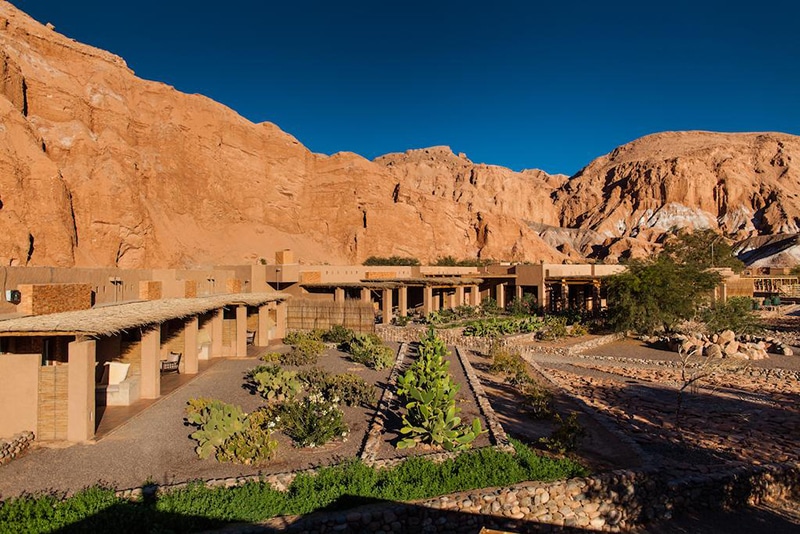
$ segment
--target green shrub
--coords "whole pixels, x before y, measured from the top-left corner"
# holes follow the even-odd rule
[[[306,390],[313,390],[318,392],[322,392],[331,379],[331,374],[319,367],[312,367],[298,371],[297,376],[298,380],[304,385]]]
[[[419,266],[421,262],[417,258],[397,256],[386,257],[370,256],[363,263],[364,266]]]
[[[272,417],[271,411],[262,409],[247,415],[247,423],[242,431],[231,436],[217,449],[216,459],[223,462],[234,462],[248,465],[252,464],[256,465],[264,463],[272,459],[277,449],[278,444],[271,436],[276,424]]]
[[[731,330],[739,334],[750,334],[758,332],[763,328],[757,315],[753,311],[753,300],[746,297],[731,297],[725,303],[719,302],[714,304],[714,306],[704,311],[701,317],[711,332],[719,332],[725,330]]]
[[[298,393],[302,390],[302,384],[297,377],[297,372],[284,370],[279,365],[261,365],[249,371],[247,375],[252,387],[267,401],[280,401],[294,397]]]
[[[496,300],[490,297],[487,297],[482,300],[481,305],[481,312],[486,315],[499,315],[502,311],[498,305]]]
[[[448,351],[443,341],[437,337],[432,326],[427,335],[420,341],[417,358],[403,375],[397,379],[397,392],[405,406],[406,412],[402,417],[403,424],[400,433],[406,437],[398,442],[397,447],[401,449],[414,447],[420,442],[442,447],[446,450],[465,450],[482,432],[480,420],[476,418],[471,425],[462,424],[458,414],[460,410],[455,405],[455,397],[459,389],[448,372],[449,362],[443,360]]]
[[[272,363],[277,363],[281,361],[282,354],[278,352],[268,352],[260,357],[260,360],[265,362]]]
[[[339,398],[326,399],[321,393],[312,392],[302,400],[289,400],[280,405],[278,412],[280,419],[281,429],[300,447],[313,447],[320,446],[336,438],[345,438],[349,431],[343,420],[343,414],[338,406]]]
[[[528,374],[526,363],[518,353],[514,352],[510,352],[507,350],[493,347],[491,352],[492,362],[489,369],[490,373],[503,375],[506,378],[513,378],[519,380]]]
[[[350,341],[355,335],[354,330],[348,329],[341,325],[333,325],[329,330],[322,334],[322,341],[329,343],[334,343],[338,345],[344,344]]]
[[[493,318],[480,320],[471,322],[464,328],[463,335],[477,337],[499,337],[516,334],[538,332],[544,325],[542,319],[537,316],[529,316],[521,318]]]
[[[572,326],[570,331],[570,335],[574,337],[578,337],[586,335],[589,333],[587,327],[583,325],[583,324],[579,322],[575,322]]]
[[[559,414],[555,414],[555,422],[558,425],[549,438],[540,438],[540,443],[544,445],[547,450],[560,454],[564,454],[576,450],[585,434],[585,430],[578,421],[577,417],[577,413],[573,412],[564,420]]]
[[[548,316],[544,318],[544,326],[538,331],[537,336],[538,338],[543,340],[554,341],[561,338],[566,337],[569,333],[567,329],[567,318],[558,316]]]
[[[362,378],[354,374],[348,373],[336,375],[330,378],[324,388],[324,394],[326,398],[331,399],[338,398],[347,406],[361,405],[367,407],[373,406],[376,396],[376,391],[375,387],[369,384]]]
[[[395,326],[402,327],[403,327],[407,326],[411,319],[409,316],[401,315],[399,315],[394,317],[393,321],[394,321]]]
[[[388,368],[393,366],[395,358],[394,351],[389,347],[383,344],[382,340],[375,334],[357,334],[347,345],[345,348],[350,355],[351,359],[356,362],[377,370]]]
[[[526,383],[520,385],[519,388],[525,402],[521,407],[535,419],[545,419],[552,415],[552,408],[553,396],[549,391],[529,379]]]
[[[312,330],[307,332],[295,331],[291,331],[287,332],[284,338],[284,343],[288,345],[295,345],[299,342],[306,340],[322,341],[323,330]]]

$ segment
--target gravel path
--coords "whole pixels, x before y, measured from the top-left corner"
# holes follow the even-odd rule
[[[223,360],[198,377],[159,401],[108,436],[95,444],[81,444],[62,449],[38,448],[0,468],[0,498],[8,498],[24,492],[35,492],[48,490],[71,491],[103,481],[122,489],[136,487],[148,480],[163,484],[201,478],[219,478],[259,473],[257,468],[219,463],[213,460],[199,460],[194,451],[194,442],[187,437],[194,429],[183,425],[184,409],[187,399],[202,396],[220,398],[250,411],[259,406],[262,401],[242,388],[244,372],[258,364],[255,359]]]

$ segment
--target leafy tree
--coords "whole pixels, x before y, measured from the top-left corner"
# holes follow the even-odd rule
[[[708,299],[709,294],[721,281],[720,274],[690,263],[684,264],[677,263],[666,254],[649,261],[633,260],[629,263],[627,271],[607,278],[609,323],[617,331],[632,330],[642,333],[650,334],[659,329],[670,330],[680,321],[693,318]]]
[[[421,262],[417,258],[397,256],[385,257],[369,256],[362,264],[366,266],[419,266]]]
[[[702,268],[721,267],[728,267],[739,273],[745,265],[733,255],[732,247],[723,236],[710,229],[705,229],[692,232],[682,230],[676,232],[668,238],[661,253],[677,263],[686,264],[692,264]]]
[[[757,316],[753,311],[754,303],[752,299],[747,297],[733,297],[728,299],[725,303],[717,303],[703,313],[703,319],[711,332],[718,332],[724,330],[731,330],[740,334],[749,334],[757,332],[761,329],[761,324]]]

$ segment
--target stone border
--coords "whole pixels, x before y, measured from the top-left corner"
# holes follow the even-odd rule
[[[618,532],[638,528],[654,522],[671,519],[675,512],[711,509],[735,509],[752,504],[800,495],[800,464],[771,464],[759,466],[745,466],[705,475],[671,479],[668,472],[653,470],[636,471],[620,470],[589,477],[553,482],[526,482],[506,488],[477,489],[408,503],[387,502],[336,512],[322,512],[305,516],[273,518],[260,524],[264,526],[311,534],[334,532],[392,531],[397,532],[436,531],[445,525],[448,532],[475,532],[482,527],[524,532],[533,526],[546,527],[557,530],[561,527],[575,527],[595,531]]]
[[[479,379],[476,374],[468,358],[461,352],[465,349],[455,345],[456,353],[461,363],[473,393],[478,402],[479,408],[486,421],[490,436],[494,444],[498,449],[506,452],[510,452],[514,450],[496,414],[491,405]]]
[[[11,439],[0,439],[0,466],[4,465],[10,462],[18,456],[22,454],[28,449],[35,439],[35,434],[31,431],[24,431],[14,435]]]
[[[386,418],[385,413],[390,409],[390,405],[394,397],[392,389],[396,382],[409,345],[405,342],[402,342],[399,348],[393,368],[389,376],[368,431],[361,451],[358,456],[368,465],[375,465],[378,452],[380,448],[382,439],[381,438],[385,426]]]

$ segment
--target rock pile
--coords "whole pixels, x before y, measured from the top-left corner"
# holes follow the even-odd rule
[[[749,335],[737,336],[732,330],[726,330],[720,333],[709,336],[702,334],[677,334],[667,337],[661,338],[660,341],[668,346],[671,350],[685,354],[692,354],[701,355],[712,358],[733,358],[747,360],[762,360],[768,358],[768,353],[785,355],[789,356],[793,355],[793,350],[788,345],[773,337],[766,338]]]
[[[9,462],[25,451],[35,439],[34,433],[30,431],[25,431],[15,435],[9,440],[0,440],[0,466]]]

